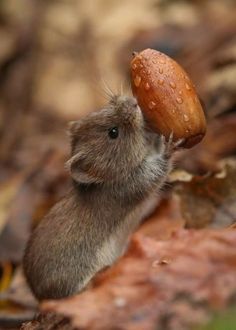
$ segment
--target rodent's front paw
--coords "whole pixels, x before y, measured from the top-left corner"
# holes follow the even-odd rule
[[[164,135],[161,135],[162,149],[162,153],[167,157],[171,157],[173,153],[179,150],[184,143],[185,139],[184,138],[180,139],[176,140],[178,141],[173,141],[173,131],[167,139]]]

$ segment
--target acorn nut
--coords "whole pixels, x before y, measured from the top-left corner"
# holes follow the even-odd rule
[[[131,84],[133,93],[137,100],[139,105],[142,110],[147,121],[152,129],[168,138],[172,131],[174,141],[181,139],[185,141],[183,147],[190,148],[201,141],[206,132],[206,122],[204,113],[200,102],[193,84],[187,74],[179,64],[166,55],[158,51],[150,49],[147,49],[139,53],[135,53],[131,63]]]

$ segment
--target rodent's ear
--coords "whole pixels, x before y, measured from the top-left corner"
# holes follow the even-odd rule
[[[67,170],[69,170],[70,173],[72,177],[76,182],[86,184],[96,183],[100,182],[100,180],[94,177],[87,172],[86,169],[83,168],[83,156],[80,154],[82,153],[77,153],[77,154],[73,156],[66,162],[65,166]]]

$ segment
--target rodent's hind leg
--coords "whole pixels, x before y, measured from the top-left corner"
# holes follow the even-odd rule
[[[93,279],[95,279],[97,275],[98,275],[105,271],[109,268],[110,268],[110,265],[106,266],[105,266],[101,269],[96,272],[95,272],[90,276],[86,278],[82,284],[78,285],[77,289],[76,290],[76,294],[79,294],[85,291],[86,290],[91,289],[93,286]]]
[[[92,273],[94,274],[88,276],[88,277],[85,278],[83,282],[78,284],[76,290],[75,289],[75,294],[77,294],[81,293],[87,289],[91,287],[91,281],[93,277],[94,277],[96,273]]]

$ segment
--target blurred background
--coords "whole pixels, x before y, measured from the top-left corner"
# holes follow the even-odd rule
[[[69,143],[66,131],[67,121],[78,119],[88,113],[98,109],[105,103],[105,84],[114,91],[120,91],[121,86],[130,94],[129,65],[132,52],[148,48],[153,48],[161,51],[176,59],[189,73],[204,104],[208,123],[208,132],[204,141],[193,149],[183,152],[180,156],[178,167],[195,174],[218,172],[221,160],[227,157],[234,158],[236,149],[236,0],[194,0],[190,1],[168,0],[36,0],[0,0],[0,271],[0,322],[5,326],[13,326],[20,320],[31,318],[36,304],[21,284],[22,278],[19,267],[26,241],[32,229],[52,205],[63,195],[68,185],[68,176],[64,168],[64,163],[69,154]]]

